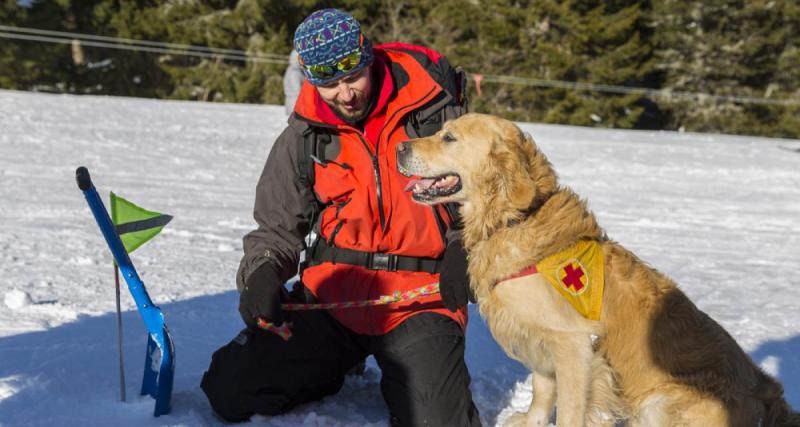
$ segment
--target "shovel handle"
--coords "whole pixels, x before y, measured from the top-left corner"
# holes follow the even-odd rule
[[[87,168],[83,166],[79,166],[76,171],[76,179],[78,187],[83,191],[86,191],[92,188],[93,186],[89,172]]]

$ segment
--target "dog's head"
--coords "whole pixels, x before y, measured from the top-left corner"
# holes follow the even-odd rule
[[[549,163],[537,149],[530,137],[525,134],[512,122],[497,117],[480,114],[467,114],[457,119],[446,122],[442,129],[432,136],[403,142],[397,146],[398,169],[405,175],[423,177],[411,181],[406,188],[417,202],[425,204],[436,204],[448,202],[494,204],[496,209],[521,210],[530,209],[537,198],[555,191],[556,178]]]

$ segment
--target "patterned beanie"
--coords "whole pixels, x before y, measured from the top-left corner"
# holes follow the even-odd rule
[[[294,37],[294,46],[298,53],[303,66],[303,72],[310,83],[314,85],[324,85],[339,79],[344,76],[358,72],[371,63],[374,57],[371,42],[362,34],[360,25],[357,20],[347,13],[336,9],[329,8],[316,11],[310,15],[297,27]],[[353,68],[346,71],[342,71],[334,68],[338,61],[360,49],[362,53],[360,63]],[[312,76],[306,67],[312,65],[333,65],[335,72],[331,77],[321,78]]]

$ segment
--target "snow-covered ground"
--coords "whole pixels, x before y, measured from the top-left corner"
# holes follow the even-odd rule
[[[198,384],[214,350],[231,339],[241,327],[233,278],[239,261],[242,235],[254,225],[251,216],[254,187],[270,145],[285,124],[284,107],[158,101],[104,97],[79,97],[0,91],[0,364],[0,426],[211,426],[224,424],[213,415]],[[800,409],[800,158],[800,141],[701,134],[604,130],[523,123],[554,163],[564,182],[586,197],[610,236],[677,281],[696,304],[720,322],[760,365],[783,381],[790,404]],[[120,403],[113,276],[109,253],[74,179],[75,168],[86,165],[104,199],[110,190],[149,209],[175,216],[161,234],[131,256],[154,301],[163,309],[175,341],[177,364],[172,414],[154,419],[152,398],[138,396],[146,345],[145,328],[123,283],[124,343],[128,401]],[[485,425],[496,425],[516,410],[525,409],[532,395],[525,368],[506,357],[494,342],[473,307],[467,342],[467,357],[473,380],[473,392]],[[254,425],[387,426],[387,411],[379,393],[380,372],[371,358],[364,376],[349,378],[342,393],[276,418],[254,417]]]

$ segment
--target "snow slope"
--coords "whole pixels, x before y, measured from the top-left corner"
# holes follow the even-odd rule
[[[254,187],[270,145],[285,124],[284,107],[180,102],[104,97],[80,97],[0,91],[0,360],[0,426],[212,426],[224,424],[213,415],[198,384],[214,350],[232,338],[241,327],[233,278],[239,261],[242,235],[254,225],[251,216]],[[800,158],[800,141],[717,135],[605,130],[523,123],[553,162],[564,182],[586,197],[610,236],[677,281],[696,304],[721,323],[761,365],[784,382],[789,403],[800,409]],[[146,343],[144,326],[123,286],[124,340],[128,402],[119,402],[113,275],[109,252],[74,181],[75,168],[87,165],[104,199],[110,190],[147,208],[175,216],[164,232],[131,256],[154,301],[163,309],[176,342],[177,364],[172,414],[154,419],[152,398],[138,396]],[[475,399],[486,425],[495,425],[515,410],[525,409],[531,397],[528,373],[498,349],[472,306],[467,352]],[[340,394],[274,418],[254,417],[254,425],[387,426],[387,412],[379,393],[379,372],[371,358],[365,376],[350,378]]]

